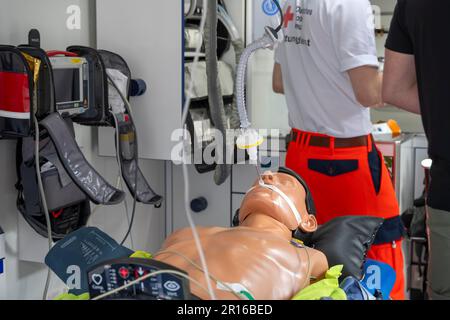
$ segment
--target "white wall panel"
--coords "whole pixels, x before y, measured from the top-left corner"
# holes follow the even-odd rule
[[[174,130],[180,127],[182,103],[182,21],[183,11],[182,2],[178,0],[157,1],[153,0],[134,0],[130,1],[116,0],[97,0],[97,42],[99,48],[111,50],[121,54],[127,61],[132,72],[134,78],[141,78],[147,82],[148,90],[144,96],[133,99],[135,119],[140,139],[140,157],[150,159],[169,160],[173,145],[170,141],[171,135]],[[103,148],[104,135],[100,134],[101,153],[106,155],[112,153],[111,146]]]

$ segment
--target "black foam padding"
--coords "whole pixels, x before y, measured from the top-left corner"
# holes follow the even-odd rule
[[[328,260],[329,266],[344,265],[342,279],[351,276],[361,280],[363,276],[363,267],[367,253],[371,246],[379,229],[383,223],[384,219],[375,217],[361,216],[346,216],[334,219],[318,228],[316,232],[306,235],[298,231],[294,234],[294,237],[303,241],[306,245],[324,253]]]

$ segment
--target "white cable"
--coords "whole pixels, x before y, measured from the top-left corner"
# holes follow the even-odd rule
[[[124,202],[124,206],[128,224],[130,227],[131,223],[131,219],[129,211],[128,202],[125,196]],[[129,236],[130,237],[131,249],[134,250],[135,250],[136,247],[135,247],[133,235],[131,232]],[[119,178],[120,182],[120,189],[124,192],[125,188],[123,183],[123,179],[121,178]]]
[[[51,250],[53,245],[51,225],[50,215],[47,203],[44,189],[41,175],[40,158],[40,135],[39,124],[35,114],[33,115],[35,130],[35,165],[38,184],[41,200],[46,221],[49,252]],[[43,294],[43,300],[47,299],[48,292],[50,284],[51,276],[51,270],[48,266],[48,270]]]
[[[136,212],[137,199],[138,177],[138,169],[139,159],[138,150],[138,146],[137,131],[135,134],[135,154],[136,160],[135,158],[136,165],[134,193],[133,206],[132,214],[131,219],[127,233],[124,238],[119,245],[123,245],[127,239],[132,233],[132,228]],[[108,82],[110,84],[113,86],[121,98],[125,105],[126,110],[131,121],[134,125],[134,117],[131,105],[127,98],[125,96],[123,92],[122,92],[109,74],[107,74]],[[120,168],[122,162],[120,160],[119,165]],[[119,154],[119,148],[116,153]],[[116,125],[117,127],[117,122]]]
[[[148,274],[137,279],[127,284],[120,287],[107,292],[92,299],[90,300],[100,300],[108,297],[126,289],[147,279],[161,274],[171,274],[175,275],[180,276],[194,283],[207,293],[208,293],[208,291],[201,283],[187,275],[181,272],[173,270],[160,270]]]
[[[118,166],[118,176],[116,188],[121,189],[124,193],[124,189],[122,175],[123,175],[122,168],[122,161],[119,153],[120,147],[120,141],[119,134],[120,136],[119,127],[119,123],[116,114],[112,113],[113,119],[114,117],[116,136],[116,151],[117,149],[116,155]],[[124,202],[124,206],[127,219],[128,223],[128,227],[129,227],[131,223],[128,205],[126,197],[125,196]],[[130,233],[131,250],[135,248],[132,233]]]
[[[193,236],[197,249],[203,270],[209,294],[212,300],[217,300],[212,285],[204,253],[195,224],[190,211],[189,190],[189,181],[187,165],[187,160],[186,149],[184,145],[183,152],[183,161],[182,166],[185,190],[184,199],[186,216],[193,234]],[[187,118],[192,97],[192,93],[194,86],[194,80],[196,76],[201,48],[202,43],[199,43],[196,48],[193,62],[191,70],[191,80],[189,84],[185,99],[182,116],[182,120],[181,125],[184,130]],[[203,0],[203,10],[200,25],[200,33],[203,34],[205,26],[207,13],[207,0]]]
[[[157,253],[154,258],[156,258],[156,256],[165,255],[169,254],[176,255],[182,258],[190,264],[195,268],[204,274],[204,270],[195,262],[194,261],[183,254],[174,250],[164,250],[162,251]],[[221,281],[217,278],[211,274],[210,273],[210,278],[216,282],[217,284],[221,284],[222,285],[226,288],[234,295],[240,300],[244,299],[237,293],[235,291],[230,285],[226,283]]]

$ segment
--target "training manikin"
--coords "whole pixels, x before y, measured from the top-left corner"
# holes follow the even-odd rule
[[[289,174],[266,172],[263,176],[262,181],[258,180],[246,195],[242,203],[239,214],[240,226],[235,228],[201,227],[197,228],[203,248],[217,299],[237,299],[237,295],[230,292],[230,286],[236,292],[241,292],[258,300],[283,300],[291,298],[302,289],[309,285],[311,278],[321,279],[328,269],[327,259],[324,254],[314,249],[303,247],[292,242],[292,232],[298,228],[307,234],[317,230],[316,218],[308,213],[305,199],[306,195],[305,189],[297,179]],[[173,233],[165,242],[161,251],[154,258],[184,270],[192,277],[206,287],[206,281],[203,273],[191,229],[187,228]],[[209,294],[191,281],[191,292],[201,299],[210,299]]]

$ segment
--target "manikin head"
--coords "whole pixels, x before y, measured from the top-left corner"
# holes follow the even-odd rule
[[[283,224],[291,231],[298,229],[307,233],[313,232],[317,230],[317,221],[314,215],[313,203],[309,191],[305,188],[306,184],[300,182],[301,178],[294,173],[284,168],[277,173],[273,173],[269,171],[265,172],[262,177],[263,183],[258,179],[253,186],[247,193],[241,205],[239,212],[239,220],[240,224],[252,214],[260,214],[269,216]]]

